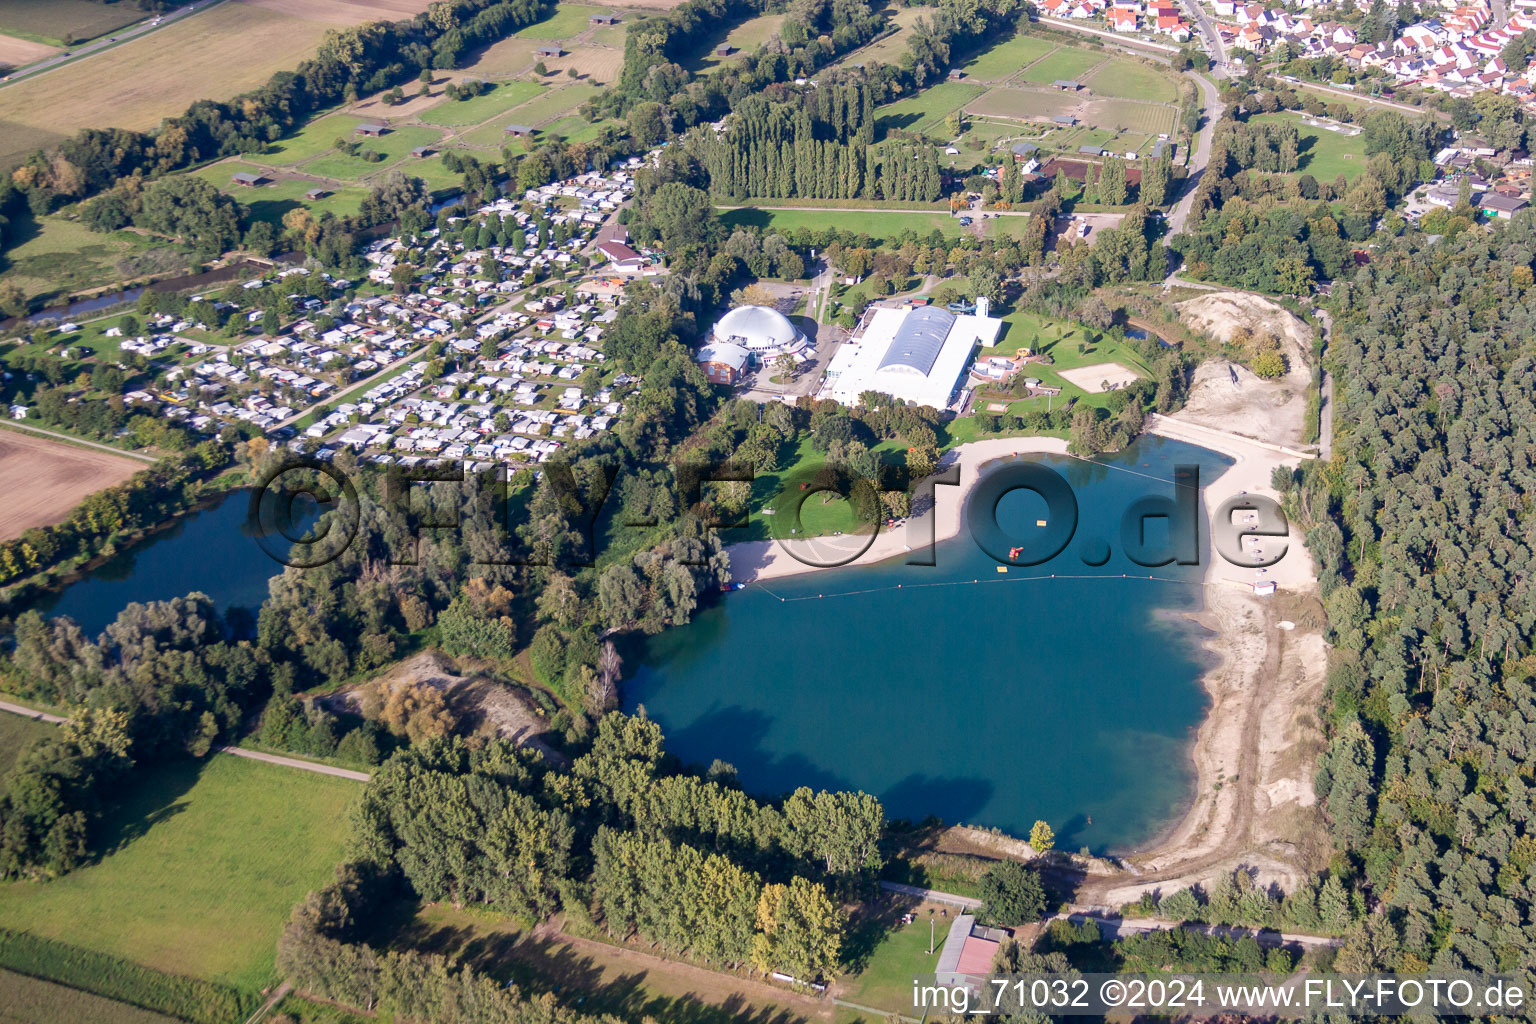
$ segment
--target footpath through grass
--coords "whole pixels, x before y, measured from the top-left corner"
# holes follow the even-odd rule
[[[342,857],[349,808],[362,789],[356,782],[220,755],[203,764],[186,762],[146,771],[133,780],[101,829],[108,851],[100,861],[47,884],[21,882],[0,886],[0,926],[134,961],[158,970],[226,984],[251,994],[274,981],[275,943],[292,907],[308,891],[324,883]]]

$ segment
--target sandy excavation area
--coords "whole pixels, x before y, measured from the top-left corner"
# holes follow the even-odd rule
[[[497,736],[534,748],[555,759],[561,759],[544,741],[549,722],[524,692],[471,672],[462,672],[450,656],[429,649],[400,662],[378,677],[343,689],[323,699],[332,710],[361,714],[366,703],[381,699],[383,693],[398,682],[425,683],[443,691],[446,703],[459,719],[463,730]]]
[[[127,480],[149,464],[142,461],[82,447],[11,429],[0,430],[0,493],[6,496],[0,506],[0,541],[16,538],[30,528],[57,524],[87,495]]]
[[[1311,373],[1312,329],[1283,308],[1259,296],[1236,292],[1216,292],[1177,304],[1182,320],[1192,328],[1227,343],[1244,326],[1256,335],[1268,333],[1277,338],[1288,363],[1288,374],[1274,381],[1264,381],[1245,368],[1219,359],[1204,363],[1196,370],[1186,406],[1178,415],[1178,419],[1288,446],[1301,445],[1303,415]]]

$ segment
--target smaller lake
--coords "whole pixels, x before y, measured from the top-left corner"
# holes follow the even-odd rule
[[[261,549],[248,528],[249,491],[242,488],[219,498],[217,502],[119,552],[64,589],[38,598],[30,607],[48,616],[67,615],[76,621],[88,637],[96,637],[130,603],[173,599],[197,590],[209,595],[220,610],[236,607],[257,610],[267,597],[269,580],[285,568]],[[317,518],[314,503],[299,499],[294,505],[295,527],[306,529]]]

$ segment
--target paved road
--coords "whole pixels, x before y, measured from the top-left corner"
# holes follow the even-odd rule
[[[1213,83],[1203,76],[1191,71],[1187,73],[1195,82],[1201,94],[1204,113],[1203,124],[1197,133],[1188,173],[1184,181],[1184,193],[1174,207],[1169,218],[1169,233],[1174,234],[1183,232],[1193,204],[1195,192],[1209,164],[1215,127],[1224,110],[1224,106]]]
[[[217,747],[218,752],[261,762],[342,778],[365,782],[369,781],[370,774],[308,761],[229,746]],[[0,712],[6,712],[52,724],[62,724],[68,719],[59,715],[40,711],[6,701],[0,701]]]
[[[1492,0],[1492,20],[1488,27],[1491,30],[1502,29],[1507,23],[1509,19],[1506,0]]]
[[[1219,34],[1216,30],[1200,0],[1181,0],[1183,7],[1190,13],[1206,43],[1206,49],[1210,56],[1220,64],[1227,63],[1227,55]]]
[[[199,0],[197,4],[164,14],[157,19],[152,17],[118,32],[79,46],[66,47],[65,52],[29,65],[9,75],[0,84],[0,88],[26,80],[86,58],[162,29],[197,12],[213,7],[224,0]]]
[[[13,421],[4,421],[4,426],[107,452],[112,454],[153,464],[160,460],[150,456],[126,451],[106,445],[77,438],[64,434],[26,425]]]
[[[1089,27],[1076,21],[1045,16],[1038,16],[1035,20],[1048,26],[1097,36],[1111,41],[1125,48],[1145,48],[1167,53],[1178,53],[1179,47],[1128,37],[1123,34]]]

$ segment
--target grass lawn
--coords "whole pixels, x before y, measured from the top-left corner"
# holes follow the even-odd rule
[[[422,114],[419,119],[430,124],[446,126],[478,125],[495,116],[532,99],[543,91],[543,87],[536,83],[521,81],[511,81],[496,84],[488,91],[470,99],[460,101],[446,100]]]
[[[937,965],[938,954],[929,955],[930,933],[928,921],[924,918],[907,925],[896,925],[881,938],[858,973],[840,982],[841,998],[849,1002],[897,1013],[912,1014],[912,984],[914,977],[931,976]],[[932,931],[934,950],[942,949],[950,920],[936,917]]]
[[[317,216],[326,211],[338,216],[356,215],[368,190],[358,185],[337,187],[302,178],[276,180],[257,187],[236,186],[230,182],[236,172],[269,173],[265,168],[236,161],[223,161],[191,172],[191,176],[204,179],[248,206],[254,219],[280,226],[283,215],[296,207],[307,207]],[[306,198],[306,193],[317,187],[325,188],[332,193],[314,202]]]
[[[360,186],[342,186],[323,198],[312,201],[305,198],[305,194],[316,186],[315,182],[299,179],[290,179],[253,189],[231,190],[231,193],[249,206],[254,220],[266,221],[280,226],[283,215],[293,208],[303,206],[308,208],[317,216],[328,211],[337,216],[350,216],[358,213],[368,191]]]
[[[722,220],[729,226],[746,225],[787,231],[802,227],[822,228],[833,224],[848,231],[865,234],[877,239],[891,239],[907,229],[926,236],[935,229],[950,239],[959,237],[961,228],[957,219],[938,212],[893,211],[867,212],[855,210],[780,210],[768,208],[738,208],[721,212]]]
[[[1350,136],[1321,127],[1307,124],[1304,116],[1289,112],[1257,115],[1253,121],[1286,121],[1297,125],[1300,137],[1300,157],[1298,174],[1307,173],[1322,181],[1331,181],[1341,173],[1350,180],[1367,170],[1364,135]]]
[[[1059,79],[1078,80],[1085,72],[1108,59],[1104,52],[1078,49],[1064,46],[1027,68],[1020,77],[1025,82],[1036,84],[1048,84]]]
[[[785,18],[784,14],[768,14],[749,19],[733,27],[723,35],[716,33],[702,41],[693,59],[684,65],[696,73],[711,71],[742,56],[749,56],[774,33],[778,32]],[[716,50],[722,43],[729,44],[736,51],[726,58],[716,56]]]
[[[0,283],[15,282],[27,295],[48,301],[75,292],[154,272],[184,271],[188,264],[184,253],[170,244],[129,231],[101,234],[90,231],[78,222],[53,214],[37,222],[24,211],[14,214],[6,235],[22,240],[7,251],[0,263]]]
[[[56,731],[55,726],[22,716],[6,712],[0,714],[0,776],[4,775],[15,762],[20,753],[32,740],[48,737]]]
[[[370,151],[384,154],[384,160],[373,162],[335,150],[305,162],[301,168],[304,172],[323,177],[347,181],[371,177],[408,158],[413,149],[423,146],[439,147],[443,132],[432,127],[417,125],[403,125],[378,138],[355,138],[360,144],[359,152]]]
[[[805,499],[799,506],[799,526],[794,527],[791,503],[799,499],[799,492],[790,481],[804,479],[825,461],[825,455],[813,446],[808,437],[800,440],[794,448],[781,449],[781,468],[775,472],[756,474],[752,483],[751,516],[748,529],[734,540],[761,540],[776,536],[789,537],[791,527],[799,529],[798,537],[807,537],[856,532],[860,526],[847,500],[834,497],[828,502],[829,492],[818,492]],[[884,462],[900,462],[901,445],[896,441],[885,441],[871,448]],[[762,514],[764,508],[775,509],[773,517]]]
[[[98,862],[44,885],[22,882],[0,886],[0,925],[134,960],[157,969],[225,983],[252,993],[274,982],[275,942],[294,902],[329,879],[343,852],[348,809],[361,791],[356,782],[220,755],[205,763],[180,763],[137,773],[102,825],[109,852]]]
[[[0,32],[63,46],[85,41],[137,22],[150,15],[130,4],[106,4],[83,0],[0,0]]]
[[[1147,101],[1174,102],[1177,98],[1177,89],[1167,75],[1145,65],[1125,59],[1114,59],[1094,72],[1085,82],[1095,95]]]
[[[548,90],[542,94],[509,110],[507,121],[538,126],[542,123],[574,112],[589,99],[601,92],[599,87],[584,83],[575,83]],[[498,130],[505,126],[498,124]]]
[[[337,138],[350,140],[361,137],[353,135],[355,128],[367,119],[351,115],[337,114],[309,122],[300,131],[269,145],[267,153],[243,155],[243,159],[276,166],[293,165],[331,151]]]
[[[1022,68],[1050,52],[1055,44],[1048,39],[1029,35],[1016,35],[978,54],[961,66],[968,77],[987,82],[1002,81],[1018,73]]]
[[[894,33],[880,38],[866,46],[853,51],[836,61],[831,67],[866,65],[873,62],[896,63],[901,54],[905,52],[914,27],[921,18],[931,22],[936,11],[935,7],[915,6],[896,8],[887,20],[898,29]]]
[[[560,118],[544,126],[540,135],[547,138],[558,138],[568,142],[582,142],[595,140],[606,125],[619,125],[616,121],[589,122],[575,115]]]
[[[589,18],[596,14],[614,13],[611,8],[574,4],[560,3],[553,8],[549,16],[514,33],[519,38],[542,40],[566,40],[581,33],[589,27]]]
[[[970,102],[984,91],[983,86],[962,82],[943,82],[913,96],[882,106],[876,110],[877,127],[881,133],[898,129],[920,132],[943,131],[943,121],[946,115]]]
[[[64,986],[0,969],[0,1022],[7,1024],[57,1024],[76,1021],[97,1024],[176,1024],[175,1019]]]
[[[512,36],[494,43],[478,53],[473,62],[461,68],[468,75],[479,77],[509,76],[523,72],[536,63],[533,53],[539,43],[534,40]]]
[[[1090,123],[1110,130],[1154,134],[1171,133],[1174,125],[1175,107],[1124,99],[1103,99],[1090,102],[1085,118]]]

